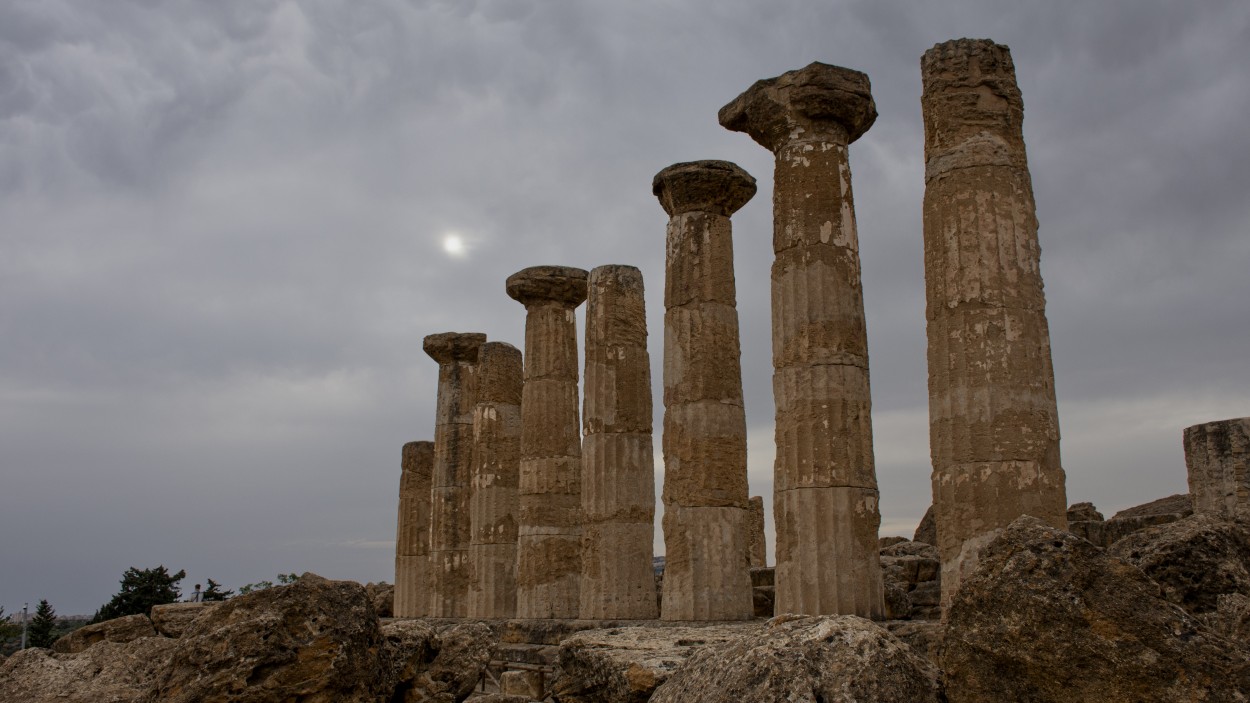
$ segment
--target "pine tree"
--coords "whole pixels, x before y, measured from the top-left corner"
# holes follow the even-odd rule
[[[181,570],[174,574],[170,574],[164,565],[155,568],[140,570],[133,567],[126,570],[121,581],[121,590],[106,604],[98,610],[91,621],[95,623],[119,617],[136,614],[150,615],[151,608],[156,605],[178,602],[181,594],[177,585],[185,576],[185,571]]]
[[[234,590],[223,590],[220,584],[211,579],[207,579],[207,587],[202,593],[201,600],[205,602],[218,601],[222,601],[226,600],[234,595]]]
[[[46,648],[50,647],[57,637],[54,631],[56,627],[56,612],[46,599],[42,599],[39,603],[34,616],[28,627],[28,646],[33,647],[39,647]]]

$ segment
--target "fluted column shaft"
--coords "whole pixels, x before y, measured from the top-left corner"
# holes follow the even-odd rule
[[[522,353],[512,345],[501,342],[488,342],[480,348],[478,366],[478,398],[473,417],[474,450],[470,480],[471,492],[469,505],[471,538],[469,550],[471,565],[467,616],[473,618],[513,618],[516,613],[516,585],[517,525],[523,371]]]
[[[672,165],[656,175],[652,188],[670,218],[667,229],[665,304],[663,453],[665,465],[663,496],[666,556],[661,617],[666,620],[735,620],[753,617],[747,541],[747,506],[746,433],[730,215],[749,201],[756,191],[754,179],[734,164],[721,161],[702,161]]]
[[[865,132],[877,117],[867,77],[856,71],[814,62],[805,68],[759,82],[720,111],[721,125],[747,134],[775,154],[772,305],[776,457],[774,475],[774,516],[776,524],[776,612],[881,616],[885,607],[876,538],[880,522],[873,452],[867,344],[857,236],[847,146]]]
[[[650,370],[642,273],[633,266],[611,265],[594,268],[589,275],[586,319],[585,368],[585,393],[583,419],[582,494],[583,529],[580,617],[584,619],[653,619],[658,616],[653,565],[654,508],[655,501]]]
[[[1250,518],[1250,417],[1204,423],[1186,428],[1183,433],[1184,449],[1189,489],[1195,512],[1209,514],[1228,519],[1237,518]]]
[[[428,615],[430,603],[430,589],[428,563],[429,554],[431,483],[434,460],[434,443],[427,441],[405,443],[401,455],[401,474],[397,531],[393,612],[396,617],[422,617]]]
[[[526,269],[508,278],[507,293],[527,307],[524,374],[521,408],[522,426],[520,469],[517,580],[517,618],[577,618],[580,606],[581,538],[581,435],[578,417],[578,374],[575,308],[585,300],[587,271],[565,267],[543,266]]]
[[[1065,477],[1060,461],[1058,420],[1033,197],[1022,133],[1023,106],[1008,48],[986,40],[958,40],[937,45],[922,57],[926,163],[924,222],[932,477],[942,570],[943,604],[949,603],[963,576],[976,567],[979,550],[1012,520],[1025,513],[1066,529]]]
[[[762,568],[767,566],[767,555],[763,496],[752,496],[749,501],[748,511],[748,550],[751,568]]]
[[[473,410],[476,403],[478,350],[487,337],[479,333],[443,333],[427,336],[424,341],[425,352],[439,363],[439,376],[434,447],[435,457],[431,483],[430,557],[429,562],[431,591],[429,614],[434,617],[466,617],[470,569],[468,553],[470,540],[469,487],[473,441]]]

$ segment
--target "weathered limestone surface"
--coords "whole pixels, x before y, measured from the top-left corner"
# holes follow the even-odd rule
[[[470,519],[471,538],[469,551],[471,568],[468,596],[468,618],[512,618],[516,612],[516,580],[517,524],[523,376],[523,354],[512,345],[501,342],[489,342],[480,347],[478,364],[478,400],[473,417],[474,449],[471,474]]]
[[[943,569],[943,602],[948,603],[964,573],[974,570],[979,550],[1017,516],[1028,514],[1059,528],[1066,528],[1065,476],[1060,462],[1059,431],[1034,202],[1022,133],[1023,105],[1008,47],[985,40],[962,39],[937,44],[921,60],[926,153],[926,189],[923,208],[927,309],[932,480]]]
[[[1250,653],[1244,641],[1231,640],[1203,626],[1199,619],[1161,597],[1159,586],[1135,567],[1076,536],[1025,515],[1011,524],[983,549],[977,570],[967,576],[947,611],[939,657],[951,703],[982,703],[986,701],[1027,701],[1041,703],[1159,703],[1179,701],[1245,701],[1250,690]]]
[[[477,366],[479,350],[486,340],[485,334],[449,332],[427,336],[424,341],[424,351],[439,364],[439,380],[435,421],[434,462],[431,479],[430,542],[428,563],[430,590],[429,615],[437,617],[464,617],[467,613],[470,570],[469,558],[470,528],[469,496],[473,438],[473,411],[477,401]]]
[[[1133,564],[1161,586],[1165,598],[1194,614],[1203,614],[1216,610],[1219,597],[1226,594],[1250,595],[1250,525],[1214,515],[1200,513],[1179,521],[1145,528],[1123,538],[1108,548],[1108,553]]]
[[[642,703],[682,665],[692,653],[705,646],[731,641],[744,634],[761,630],[761,624],[747,622],[694,627],[676,626],[659,627],[645,626],[588,630],[560,641],[558,660],[561,674],[552,686],[562,703]]]
[[[1194,425],[1184,430],[1184,444],[1189,486],[1195,512],[1231,517],[1242,515],[1250,517],[1250,417],[1246,417]]]
[[[221,602],[180,602],[153,606],[150,616],[151,623],[156,632],[164,637],[178,638],[196,618],[219,606]]]
[[[583,522],[580,617],[584,619],[654,619],[658,614],[652,565],[655,501],[650,360],[646,345],[647,336],[642,272],[633,266],[609,265],[595,268],[589,275],[586,319],[584,429],[582,467],[582,504]]]
[[[525,305],[527,311],[524,363],[524,383],[521,407],[522,427],[519,490],[517,586],[517,618],[576,618],[580,604],[579,588],[581,565],[581,435],[578,417],[578,374],[575,308],[587,298],[587,271],[563,266],[539,266],[525,269],[507,278],[506,289],[509,296]]]
[[[401,450],[401,474],[397,528],[394,601],[393,612],[396,617],[420,617],[430,614],[430,593],[431,586],[429,564],[432,476],[434,465],[435,447],[433,441],[407,442]]]
[[[81,652],[101,642],[126,643],[145,637],[155,637],[157,633],[149,617],[141,614],[136,614],[113,619],[85,626],[57,639],[50,648],[55,652],[69,654]]]
[[[753,496],[749,498],[748,511],[748,545],[750,557],[750,567],[755,568],[762,568],[767,566],[765,520],[763,500],[763,496]]]
[[[656,174],[652,190],[668,215],[665,296],[664,386],[664,528],[666,555],[661,617],[666,620],[735,620],[753,617],[748,547],[748,491],[746,461],[746,434],[730,216],[750,200],[756,190],[754,178],[737,166],[725,161],[699,161],[672,165]]]
[[[910,703],[937,703],[944,700],[939,671],[932,663],[877,624],[856,616],[810,617],[779,616],[763,627],[725,643],[713,644],[699,649],[651,696],[651,703],[741,703],[747,701],[820,701],[826,703],[857,703],[865,701],[906,701]]]
[[[867,343],[858,246],[847,147],[866,132],[877,116],[868,78],[861,72],[814,62],[805,68],[760,81],[719,111],[721,126],[745,133],[775,154],[772,302],[776,456],[774,486],[778,612],[880,616],[883,611],[882,584],[877,552],[877,536],[880,520],[873,453]]]

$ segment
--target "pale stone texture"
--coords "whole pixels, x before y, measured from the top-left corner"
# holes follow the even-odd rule
[[[486,340],[485,334],[448,332],[426,336],[423,350],[440,365],[435,421],[434,462],[431,480],[429,569],[430,597],[428,614],[435,617],[466,617],[468,610],[470,523],[469,498],[473,439],[473,411],[477,401],[477,365],[479,350]]]
[[[67,654],[82,652],[94,645],[102,642],[127,643],[145,637],[158,636],[148,615],[136,614],[87,625],[57,639],[50,648],[55,652]]]
[[[405,443],[401,452],[401,474],[397,528],[394,601],[393,610],[395,617],[422,617],[430,614],[430,588],[429,565],[431,503],[431,483],[434,464],[434,443],[427,441]]]
[[[587,271],[558,265],[527,268],[507,278],[507,294],[527,307],[522,406],[522,426],[519,492],[517,584],[517,618],[577,618],[580,602],[581,540],[581,435],[578,414],[578,370],[575,308],[587,298]]]
[[[750,560],[750,567],[755,568],[762,568],[767,566],[766,540],[763,496],[752,496],[749,500],[748,508],[749,512],[748,521],[748,545]]]
[[[589,275],[586,321],[584,427],[582,467],[582,500],[583,524],[580,617],[584,619],[655,619],[658,614],[652,564],[655,504],[651,385],[642,273],[633,266],[609,265],[595,268]]]
[[[1060,462],[1059,431],[1034,203],[1022,132],[1023,106],[1008,48],[988,40],[961,39],[940,44],[926,52],[921,62],[926,146],[926,188],[923,214],[926,282],[932,481],[942,565],[943,604],[949,603],[964,574],[975,569],[979,549],[1016,518],[1026,514],[1066,529],[1065,475]]]
[[[862,618],[851,616],[797,617],[780,615],[761,628],[728,642],[710,644],[692,653],[687,662],[654,691],[650,703],[715,703],[780,702],[863,703],[869,701],[920,703],[944,702],[939,669],[881,626]]]
[[[479,350],[478,373],[478,400],[473,417],[474,449],[471,474],[470,519],[471,526],[470,555],[471,569],[469,591],[468,618],[512,618],[516,612],[516,571],[518,492],[521,433],[521,406],[523,382],[523,354],[512,345],[501,342],[487,342]]]
[[[774,519],[776,527],[776,612],[881,616],[884,608],[877,542],[880,520],[873,453],[867,343],[858,246],[847,146],[865,133],[877,118],[868,78],[861,72],[814,62],[805,68],[760,81],[719,111],[721,126],[745,133],[775,154],[772,305],[776,456],[774,482]]]
[[[1195,512],[1228,517],[1243,516],[1250,517],[1250,417],[1194,425],[1185,429],[1183,435],[1189,486]]]
[[[751,199],[757,189],[753,178],[736,165],[721,160],[673,164],[656,175],[652,189],[668,215],[665,296],[664,385],[664,530],[666,554],[661,617],[665,620],[739,620],[753,617],[748,545],[748,492],[746,458],[746,434],[730,216]]]

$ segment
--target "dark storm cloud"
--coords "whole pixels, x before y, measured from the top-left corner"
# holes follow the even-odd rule
[[[920,208],[924,182],[918,56],[936,41],[984,35],[1011,45],[1026,106],[1025,133],[1037,196],[1070,498],[1113,510],[1184,489],[1178,430],[1187,423],[1250,413],[1246,301],[1250,296],[1245,114],[1250,106],[1250,9],[1239,3],[1112,2],[1108,3],[736,2],[109,2],[43,0],[0,4],[0,533],[6,534],[0,605],[47,597],[63,612],[90,610],[107,598],[123,568],[164,563],[232,586],[303,568],[358,580],[389,580],[399,446],[431,435],[435,365],[419,351],[423,334],[472,328],[520,345],[523,310],[501,292],[505,276],[527,265],[630,263],[646,275],[653,363],[661,357],[664,214],[649,192],[653,173],[673,162],[704,158],[733,159],[758,178],[760,191],[734,220],[753,491],[770,495],[772,414],[769,297],[772,157],[746,137],[718,128],[715,111],[755,80],[820,60],[868,72],[881,117],[851,151],[872,359],[876,455],[886,533],[908,532],[928,503],[927,402]],[[464,238],[467,256],[446,256],[440,242],[451,232]]]

